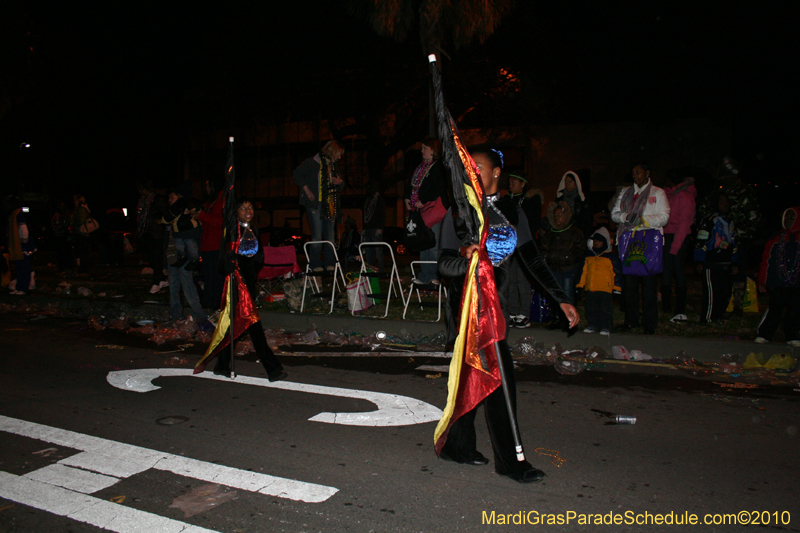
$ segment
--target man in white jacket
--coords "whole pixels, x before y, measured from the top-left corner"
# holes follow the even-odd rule
[[[648,165],[643,163],[635,166],[632,171],[634,185],[623,189],[618,196],[611,214],[612,220],[618,224],[617,233],[617,243],[623,233],[639,229],[653,228],[662,233],[669,219],[670,209],[666,194],[662,189],[653,185],[650,178],[650,170]],[[654,334],[658,323],[657,283],[656,275],[646,276],[623,275],[623,293],[625,300],[625,322],[620,329],[625,331],[642,326],[645,334]],[[640,319],[639,286],[641,282],[642,288],[643,313]],[[621,256],[624,251],[620,250]]]

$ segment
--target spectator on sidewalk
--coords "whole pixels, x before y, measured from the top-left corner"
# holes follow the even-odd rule
[[[309,223],[312,241],[329,241],[336,247],[336,224],[342,221],[339,196],[344,184],[337,165],[345,150],[334,140],[333,140],[325,144],[320,152],[302,162],[293,172],[293,181],[300,188],[299,204],[305,208]],[[311,245],[309,249],[309,265],[313,271],[334,270],[335,259],[332,246],[324,245]],[[319,260],[322,253],[323,259]]]
[[[619,294],[621,290],[621,264],[618,254],[613,249],[609,231],[602,226],[594,232],[587,241],[587,246],[591,254],[585,259],[582,275],[576,287],[585,290],[585,303],[588,326],[582,332],[587,333],[593,333],[598,332],[602,335],[610,335],[613,328],[613,293]]]
[[[788,344],[793,347],[800,347],[800,207],[793,207],[784,211],[782,218],[782,231],[769,240],[764,250],[758,276],[758,288],[761,293],[769,292],[769,305],[759,325],[755,342],[760,343],[771,342],[783,315],[783,330]]]
[[[612,213],[612,219],[617,225],[617,243],[624,233],[653,228],[663,233],[663,228],[667,225],[670,213],[670,206],[666,195],[663,190],[652,183],[649,166],[645,163],[641,163],[632,168],[633,185],[623,189],[617,197]],[[642,286],[641,323],[645,334],[654,334],[658,325],[657,274],[646,276],[623,275],[623,296],[625,300],[625,323],[618,329],[625,331],[640,327],[640,285]]]
[[[441,142],[437,139],[429,137],[422,141],[421,147],[422,161],[415,169],[409,185],[406,189],[404,196],[404,204],[408,212],[418,210],[424,223],[433,233],[435,240],[434,246],[428,249],[420,251],[420,261],[434,262],[421,265],[420,271],[412,281],[417,285],[439,284],[439,275],[436,263],[440,248],[440,236],[442,224],[446,211],[447,187],[448,180],[443,161],[441,160],[442,152]]]
[[[31,256],[36,250],[35,239],[31,236],[27,222],[21,207],[20,199],[16,196],[12,195],[5,198],[4,206],[9,215],[7,229],[9,259],[15,263],[16,277],[15,289],[9,292],[14,295],[27,295],[30,289],[32,277],[31,270]]]
[[[137,231],[140,244],[140,249],[145,251],[148,263],[152,271],[152,285],[149,291],[153,295],[168,286],[164,272],[164,242],[165,226],[157,222],[163,216],[167,206],[166,196],[157,192],[149,181],[141,182],[137,185],[140,195],[137,208]]]
[[[572,215],[572,222],[584,235],[591,233],[592,221],[592,214],[580,179],[577,173],[570,170],[563,175],[558,187],[555,202],[565,201],[569,205]]]
[[[575,299],[575,285],[579,272],[579,268],[585,256],[584,252],[586,240],[584,235],[573,222],[571,209],[568,203],[563,200],[557,203],[551,203],[548,209],[548,219],[551,227],[541,237],[541,247],[548,266],[566,295],[570,304],[574,305]],[[559,312],[559,318],[546,327],[551,330],[557,329],[568,330],[568,322],[563,312]]]
[[[695,218],[695,201],[697,194],[693,177],[680,175],[671,171],[668,175],[669,186],[664,189],[670,206],[669,220],[664,230],[663,269],[662,276],[662,310],[669,315],[674,313],[671,322],[684,322],[688,320],[685,313],[687,289],[686,268],[686,261],[691,245],[691,228]],[[672,297],[673,279],[675,288],[675,307],[672,306]]]
[[[170,315],[173,320],[183,319],[183,304],[181,298],[181,290],[192,311],[192,315],[195,321],[200,324],[206,321],[207,317],[202,307],[193,277],[194,271],[198,264],[199,256],[199,244],[202,228],[193,215],[199,207],[198,202],[190,197],[183,197],[176,191],[171,191],[168,197],[169,206],[161,222],[168,226],[167,233],[169,243],[167,253],[168,275],[170,295]],[[170,251],[174,245],[174,254]]]
[[[730,203],[726,194],[719,192],[714,195],[715,210],[700,222],[696,240],[694,255],[697,270],[701,275],[703,284],[702,303],[700,322],[706,323],[721,319],[728,305],[732,294],[733,276],[738,272],[737,249],[734,237],[735,228],[730,213]]]
[[[738,162],[729,157],[725,157],[719,167],[718,176],[713,188],[726,194],[730,205],[730,217],[734,225],[735,231],[734,238],[737,244],[737,252],[739,268],[737,272],[733,277],[733,314],[739,316],[743,313],[744,296],[746,291],[747,269],[751,263],[752,254],[750,247],[756,235],[761,217],[761,212],[756,194],[753,187],[741,179],[741,173]],[[714,195],[705,198],[698,208],[698,217],[701,221],[712,214],[716,208]]]

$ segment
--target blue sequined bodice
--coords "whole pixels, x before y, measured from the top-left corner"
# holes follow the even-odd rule
[[[506,218],[494,205],[497,196],[489,196],[487,199],[489,203],[489,209],[493,210],[496,215],[500,215],[500,223],[490,224],[486,244],[486,249],[493,266],[499,266],[511,256],[516,248],[518,238],[516,229],[512,226]]]
[[[259,244],[255,235],[248,225],[241,224],[242,228],[242,231],[237,253],[247,257],[253,257],[259,250]]]

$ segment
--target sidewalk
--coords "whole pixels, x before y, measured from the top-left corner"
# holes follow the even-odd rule
[[[13,296],[4,291],[0,292],[0,303],[16,305],[25,302],[41,306],[56,305],[61,309],[75,311],[79,316],[105,315],[118,318],[122,309],[130,316],[156,317],[165,321],[168,313],[167,294],[150,295],[147,291],[150,286],[149,278],[140,274],[141,266],[127,266],[115,270],[98,268],[95,275],[68,279],[73,286],[72,295],[68,297],[58,294],[60,280],[53,270],[41,264],[36,267],[38,289],[25,296]],[[793,348],[782,342],[759,344],[746,340],[700,337],[683,337],[672,335],[614,334],[609,337],[579,332],[571,337],[560,331],[549,331],[538,325],[525,329],[511,328],[508,333],[509,344],[513,344],[524,337],[530,337],[548,347],[558,343],[565,349],[600,347],[610,354],[612,346],[623,345],[629,350],[639,350],[657,360],[670,360],[683,351],[687,357],[703,362],[718,363],[723,354],[739,354],[743,361],[749,353],[763,354],[766,359],[775,354],[790,354],[797,359],[800,355],[800,349]],[[436,322],[351,316],[350,314],[317,314],[261,311],[262,322],[266,328],[280,327],[290,332],[303,332],[316,325],[317,331],[356,332],[366,336],[381,331],[389,336],[402,337],[409,335],[415,338],[422,336],[432,337],[445,331],[444,320]],[[96,296],[78,297],[74,291],[81,286],[87,286],[96,292],[108,290],[108,296],[101,298]],[[144,303],[153,299],[159,303]],[[392,302],[392,307],[401,304]]]
[[[507,337],[510,345],[528,336],[549,346],[559,342],[565,350],[577,347],[588,348],[597,346],[610,353],[613,345],[623,345],[629,350],[636,349],[656,359],[671,359],[683,350],[687,356],[701,362],[718,363],[723,354],[740,354],[743,361],[749,353],[761,353],[767,358],[775,354],[791,354],[795,359],[800,356],[800,350],[783,343],[758,344],[750,341],[658,336],[660,335],[613,334],[609,337],[579,332],[571,337],[560,331],[549,331],[538,326],[524,329],[510,328]],[[346,316],[273,313],[261,312],[262,321],[265,327],[279,326],[289,331],[305,331],[314,325],[318,331],[353,331],[366,335],[382,331],[391,336],[418,335],[432,336],[445,331],[444,320],[439,323]]]

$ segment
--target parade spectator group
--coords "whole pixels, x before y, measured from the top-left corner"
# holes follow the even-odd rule
[[[578,171],[564,171],[551,201],[546,200],[541,181],[521,170],[497,168],[508,192],[501,200],[524,214],[527,228],[569,303],[584,302],[588,323],[584,333],[638,332],[651,335],[657,331],[661,311],[676,325],[690,320],[687,303],[687,275],[699,274],[702,293],[696,321],[708,324],[741,314],[748,295],[748,271],[759,294],[769,294],[769,305],[756,334],[757,342],[770,342],[781,324],[788,343],[800,345],[800,250],[798,244],[800,213],[796,207],[783,212],[780,229],[761,250],[756,237],[764,231],[758,202],[752,187],[742,180],[735,162],[725,157],[715,180],[700,193],[699,176],[681,168],[656,175],[645,161],[631,167],[632,184],[619,189],[608,205],[593,200]],[[131,218],[116,208],[97,214],[82,193],[56,203],[49,223],[56,268],[60,276],[69,277],[103,265],[123,265],[124,253],[137,249],[151,270],[150,294],[169,289],[171,318],[183,318],[185,303],[200,324],[219,307],[224,279],[219,267],[223,223],[221,182],[210,180],[203,182],[202,201],[193,195],[191,180],[171,189],[145,181],[138,182],[139,201]],[[338,164],[345,150],[335,139],[301,162],[292,175],[299,192],[299,206],[308,220],[311,241],[331,241],[335,246],[312,246],[309,257],[313,273],[333,269],[335,248],[341,261],[359,261],[358,242],[384,243],[388,199],[380,180],[367,181],[360,224],[342,214],[340,196],[347,186]],[[440,140],[428,137],[418,144],[423,158],[410,174],[402,201],[410,227],[419,227],[420,238],[407,246],[425,262],[412,281],[421,288],[436,288],[442,278],[437,263],[441,246],[441,229],[451,202],[450,176],[443,163]],[[10,293],[22,297],[36,284],[31,268],[37,241],[18,198],[12,195],[3,202],[8,222],[5,237],[7,258],[2,267],[17,272]],[[509,327],[530,327],[531,297],[541,290],[513,253],[506,264],[509,281],[504,297]],[[367,247],[364,258],[373,270],[384,270],[383,248]],[[569,330],[567,318],[557,307],[547,328]],[[612,312],[616,304],[624,314],[624,322],[614,325]],[[763,256],[758,267],[755,260],[760,252]]]

